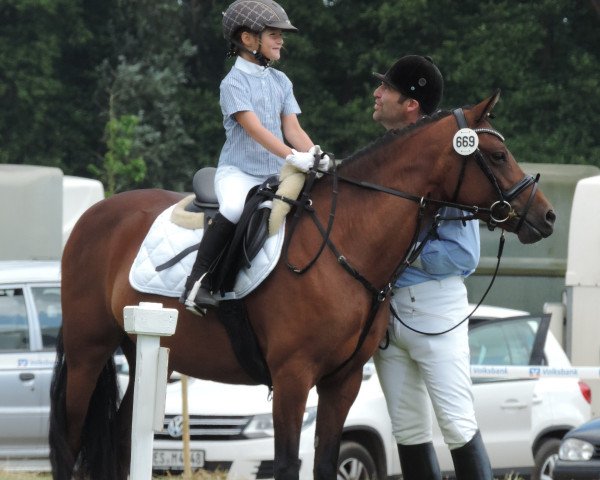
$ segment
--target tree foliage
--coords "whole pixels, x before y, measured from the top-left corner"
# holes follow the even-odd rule
[[[139,117],[132,115],[124,115],[116,118],[111,107],[110,117],[105,129],[105,140],[107,148],[101,167],[91,164],[89,168],[90,172],[104,183],[107,197],[111,195],[120,189],[121,185],[129,185],[139,183],[145,178],[147,167],[142,157],[138,154],[139,150],[137,130],[139,126]]]
[[[221,15],[231,0],[103,0],[4,0],[0,6],[0,98],[3,107],[0,119],[0,162],[54,165],[68,173],[84,175],[91,169],[99,176],[113,170],[115,191],[143,187],[161,187],[178,190],[189,189],[194,171],[202,166],[215,164],[224,140],[219,100],[219,83],[233,62],[224,58],[227,47],[221,32]],[[443,108],[476,103],[500,87],[502,95],[495,122],[518,159],[535,162],[600,164],[600,143],[594,120],[600,118],[599,1],[541,0],[535,3],[523,0],[476,1],[426,0],[279,0],[301,33],[288,35],[279,67],[291,78],[303,112],[299,120],[317,144],[343,158],[383,133],[371,120],[375,82],[372,71],[383,72],[396,58],[409,53],[429,54],[439,66],[446,80]],[[140,169],[114,169],[113,158],[124,164],[133,159]],[[131,141],[128,154],[119,149],[114,139]]]

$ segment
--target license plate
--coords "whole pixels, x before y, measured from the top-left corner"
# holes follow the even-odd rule
[[[173,450],[153,450],[153,467],[158,469],[163,468],[179,468],[183,469],[184,464],[183,461],[183,451]],[[205,461],[205,452],[202,450],[192,450],[190,453],[190,457],[191,467],[196,468],[203,468]]]

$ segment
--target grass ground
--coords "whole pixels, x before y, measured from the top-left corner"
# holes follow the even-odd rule
[[[4,472],[0,471],[0,480],[51,480],[51,475],[47,473]],[[199,471],[192,475],[191,479],[184,479],[187,480],[226,480],[226,474],[222,473],[210,473]],[[184,480],[182,475],[168,475],[170,476],[153,477],[154,480]],[[503,480],[522,480],[522,477],[514,475],[506,475]]]
[[[0,471],[0,480],[52,480],[51,474],[47,473],[15,472],[8,472]],[[226,474],[217,472],[218,473],[210,473],[199,471],[194,473],[191,478],[185,480],[226,480]],[[156,476],[152,478],[155,480],[184,480],[183,475],[170,475],[166,476]]]

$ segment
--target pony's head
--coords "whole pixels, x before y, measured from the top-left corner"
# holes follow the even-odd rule
[[[449,122],[453,136],[447,147],[450,156],[456,164],[452,170],[456,172],[456,183],[448,182],[446,197],[458,203],[483,207],[476,215],[491,226],[497,226],[516,234],[522,243],[533,243],[552,234],[556,217],[552,206],[543,194],[537,189],[539,176],[533,177],[524,173],[505,144],[504,137],[490,125],[490,113],[500,97],[500,91],[496,93],[473,107],[455,110],[451,116],[445,118],[443,122]]]

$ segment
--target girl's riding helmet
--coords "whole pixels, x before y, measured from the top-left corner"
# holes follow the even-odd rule
[[[272,0],[235,0],[223,14],[223,33],[225,38],[229,41],[233,41],[233,37],[237,30],[242,27],[246,27],[254,32],[259,33],[268,27],[280,29],[286,31],[296,32],[297,28],[292,25],[285,11],[279,4]]]

